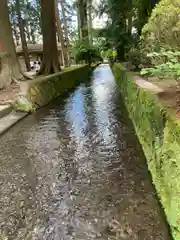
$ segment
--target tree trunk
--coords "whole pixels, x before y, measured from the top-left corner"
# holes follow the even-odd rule
[[[19,46],[20,45],[20,41],[19,34],[17,30],[17,27],[15,26],[13,26],[12,30],[13,28],[13,31],[14,37],[16,41],[16,45]]]
[[[131,36],[132,32],[132,25],[133,11],[133,7],[132,0],[129,0],[129,9],[127,14],[128,22],[127,31],[128,29],[128,35]]]
[[[121,62],[125,61],[125,47],[123,43],[121,45],[116,48],[117,54],[117,59]]]
[[[80,12],[78,6],[76,7],[77,15],[77,20],[78,34],[79,40],[80,40],[82,36],[81,35],[81,25],[80,21],[81,23],[80,18]]]
[[[31,43],[31,37],[29,27],[27,24],[26,29],[26,34],[28,42],[29,43]]]
[[[122,32],[120,39],[117,39],[116,42],[117,58],[120,61],[125,61],[125,55],[126,51],[125,46],[127,46],[127,40],[126,36],[127,30],[127,16],[124,10],[125,8],[123,5],[120,13],[119,13],[121,17],[119,18],[117,24],[120,26],[121,30],[121,34]]]
[[[55,14],[57,25],[57,31],[59,40],[60,40],[62,52],[64,61],[64,66],[67,67],[69,66],[68,57],[67,48],[65,46],[63,35],[63,33],[60,19],[59,15],[58,4],[58,0],[55,0]]]
[[[15,45],[13,40],[12,33],[11,25],[9,19],[9,15],[8,11],[7,0],[0,0],[0,52],[1,56],[0,61],[0,88],[2,88],[11,83],[12,79],[16,79],[18,80],[23,78],[22,74],[21,73],[19,63],[17,59],[15,48]]]
[[[87,4],[86,0],[79,0],[78,6],[80,14],[80,25],[82,39],[83,38],[87,40],[88,40],[88,26],[87,11]]]
[[[151,14],[153,9],[155,6],[159,1],[160,0],[146,0],[146,1],[144,0],[142,3],[141,8],[138,9],[138,15],[139,23],[137,28],[139,36],[140,34],[141,36],[141,31],[143,27],[148,21],[149,18]]]
[[[30,65],[30,61],[28,51],[26,39],[24,28],[24,22],[21,16],[20,4],[19,0],[16,0],[16,8],[18,19],[19,26],[20,30],[20,34],[21,38],[22,47],[24,55],[25,64],[26,64],[27,71],[30,71],[31,69]]]
[[[10,65],[8,58],[8,54],[7,56],[6,53],[0,56],[0,89],[7,87],[9,84],[10,86],[11,80],[12,82],[12,77]]]
[[[61,7],[63,19],[64,25],[65,39],[66,42],[65,47],[67,48],[66,52],[67,50],[68,64],[69,66],[69,56],[68,51],[69,45],[68,30],[67,20],[66,19],[64,5],[63,0],[60,0]]]
[[[132,13],[129,13],[128,16],[128,34],[131,35],[132,31]]]
[[[36,0],[36,6],[38,14],[38,18],[40,27],[40,31],[39,34],[42,34],[42,21],[40,11],[41,7],[40,4],[40,0]]]
[[[34,29],[35,28],[31,26],[31,33],[32,43],[35,44],[36,43],[35,36],[34,31],[35,33]]]
[[[61,71],[58,57],[57,44],[56,35],[55,6],[55,2],[53,1],[45,0],[41,0],[41,13],[42,23],[43,43],[43,59],[39,73],[40,74],[49,74],[57,72]]]
[[[88,26],[89,40],[90,43],[93,44],[92,31],[92,0],[88,0]]]

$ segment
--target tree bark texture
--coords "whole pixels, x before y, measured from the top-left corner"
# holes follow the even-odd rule
[[[31,43],[31,36],[29,27],[26,23],[26,28],[24,29],[26,29],[25,33],[26,31],[26,35],[27,37],[28,43]]]
[[[81,36],[82,38],[81,33],[81,25],[80,21],[81,23],[80,17],[80,13],[79,6],[77,3],[76,5],[77,19],[77,23],[78,37],[80,41]]]
[[[13,29],[13,34],[16,42],[16,46],[19,46],[20,44],[20,40],[19,33],[17,29],[18,29],[17,26],[13,26],[12,31]]]
[[[0,0],[0,56],[1,54],[0,61],[0,88],[2,88],[11,83],[12,79],[14,79],[18,80],[23,78],[22,74],[21,74],[19,62],[18,62],[15,49],[15,45],[13,39],[11,26],[9,18],[8,8],[7,4],[7,0]]]
[[[42,23],[43,43],[43,59],[39,73],[40,74],[49,74],[57,72],[61,71],[58,56],[57,46],[56,33],[56,29],[55,10],[55,2],[52,0],[53,1],[45,0],[41,0],[41,13]]]
[[[92,31],[92,0],[88,0],[88,27],[89,41],[92,45],[93,44]]]
[[[20,7],[20,0],[16,0],[16,8],[18,19],[18,21],[20,32],[22,46],[24,57],[24,58],[27,70],[28,71],[32,70],[31,69],[30,65],[30,61],[28,51],[26,39],[24,25],[24,20],[22,19]]]
[[[35,31],[33,27],[31,25],[31,33],[32,43],[35,44],[36,42],[35,35]]]
[[[87,1],[85,0],[80,0],[78,1],[78,5],[80,16],[80,22],[81,36],[82,38],[86,38],[88,41],[88,25],[87,10]]]
[[[127,15],[128,23],[127,29],[128,31],[128,35],[131,36],[132,32],[133,17],[133,5],[132,0],[129,0],[129,7]]]
[[[65,36],[66,44],[67,49],[69,46],[68,30],[67,19],[66,21],[65,10],[63,0],[60,0],[61,7],[63,19],[64,25]]]
[[[61,21],[59,15],[58,4],[58,0],[55,0],[55,14],[57,25],[57,29],[58,37],[60,41],[62,53],[63,54],[64,66],[67,67],[69,66],[68,57],[67,49],[65,45],[63,34],[61,23]]]
[[[40,11],[41,7],[40,4],[40,0],[36,0],[35,3],[36,1],[36,6],[38,14],[39,23],[40,27],[40,31],[39,34],[42,34],[42,21]]]

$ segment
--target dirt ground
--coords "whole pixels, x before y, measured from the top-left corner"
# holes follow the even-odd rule
[[[16,83],[14,82],[6,88],[5,89],[1,89],[0,92],[0,105],[3,105],[12,103],[12,102],[21,91],[20,86]]]
[[[167,108],[174,111],[176,114],[177,118],[180,118],[180,84],[178,84],[178,82],[173,79],[167,78],[162,79],[158,79],[155,77],[143,77],[138,74],[136,73],[138,72],[129,72],[130,74],[136,82],[136,84],[143,88],[149,89],[151,91],[158,96],[163,105]]]
[[[36,73],[33,71],[29,72],[25,72],[23,73],[31,79],[24,81],[14,82],[10,85],[4,89],[0,89],[0,105],[6,105],[12,103],[15,98],[21,93],[25,93],[27,90],[28,84],[35,78],[36,80],[36,76],[32,76]],[[72,70],[78,66],[79,65],[72,65],[71,67],[65,68],[62,66],[61,65],[61,69],[63,69],[63,71]]]
[[[162,102],[167,108],[172,109],[176,111],[176,114],[179,119],[180,115],[180,85],[178,85],[177,81],[173,80],[175,79],[170,79],[156,80],[151,78],[147,79],[152,83],[159,87],[160,88],[164,90],[163,92],[157,94],[159,98]]]

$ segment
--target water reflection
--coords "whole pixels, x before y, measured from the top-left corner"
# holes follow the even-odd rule
[[[85,104],[85,94],[86,90],[85,86],[81,86],[70,98],[65,106],[66,112],[66,120],[69,124],[69,127],[72,131],[71,136],[74,137],[78,144],[82,141],[84,141],[86,128],[88,123],[85,111],[84,102]]]
[[[100,140],[96,141],[99,143],[100,147],[99,149],[100,153],[103,153],[101,147],[101,142],[104,147],[104,143],[107,146],[106,151],[108,148],[108,150],[110,154],[112,149],[116,146],[116,142],[117,136],[114,130],[116,120],[114,117],[115,104],[114,100],[116,95],[116,87],[114,79],[112,73],[109,68],[105,68],[101,67],[94,71],[92,84],[93,106],[94,108],[96,125],[98,138]]]

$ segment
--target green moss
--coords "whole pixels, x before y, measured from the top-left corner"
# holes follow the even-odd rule
[[[175,240],[180,240],[180,150],[180,124],[176,121],[174,116],[170,115],[164,107],[159,102],[156,96],[144,89],[140,89],[122,67],[120,64],[115,64],[111,67],[125,101],[129,114],[133,122],[134,126],[147,159],[149,169],[151,173],[154,184],[165,212]]]
[[[60,96],[67,91],[71,90],[72,89],[78,84],[88,79],[88,75],[89,69],[87,65],[82,65],[84,66],[80,66],[66,69],[66,71],[65,71],[48,76],[45,76],[37,79],[31,82],[29,89],[29,99],[30,97],[32,103],[37,107],[42,106],[48,103],[52,100]]]
[[[33,112],[35,111],[35,107],[33,105],[31,101],[30,101],[24,96],[19,95],[16,99],[12,105],[13,107],[16,111],[20,111],[30,113],[28,112]]]

